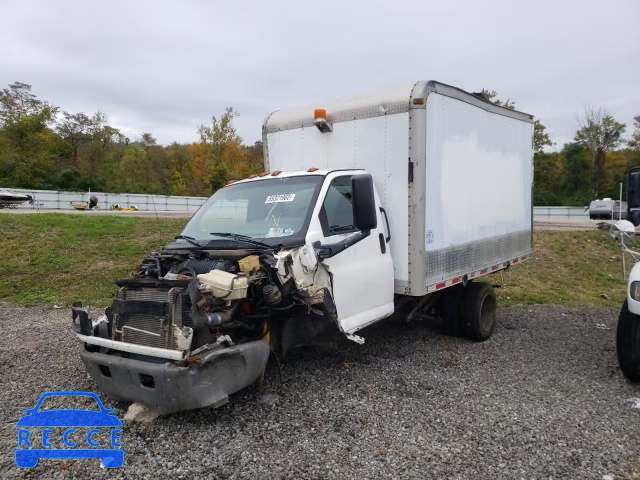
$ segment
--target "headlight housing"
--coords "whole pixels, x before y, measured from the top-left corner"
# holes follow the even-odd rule
[[[629,294],[631,298],[632,299],[640,302],[640,281],[633,281],[630,286]]]

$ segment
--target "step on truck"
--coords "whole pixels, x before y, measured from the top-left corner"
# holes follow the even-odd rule
[[[141,261],[132,277],[118,280],[113,303],[102,316],[93,317],[79,303],[73,307],[73,326],[83,345],[81,356],[89,373],[104,392],[115,399],[139,402],[161,413],[226,404],[229,395],[261,379],[271,352],[282,354],[294,348],[324,341],[337,333],[359,343],[364,342],[364,328],[397,312],[411,318],[437,317],[453,333],[479,342],[490,338],[495,326],[496,299],[492,286],[483,278],[529,259],[532,253],[532,162],[533,116],[498,106],[457,88],[433,81],[421,82],[373,95],[272,112],[263,122],[264,172],[229,184],[215,192],[194,215],[176,240]]]

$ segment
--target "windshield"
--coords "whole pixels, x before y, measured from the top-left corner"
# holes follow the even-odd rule
[[[272,178],[233,185],[220,189],[202,205],[186,226],[181,235],[200,240],[209,240],[217,233],[232,233],[258,239],[303,237],[310,208],[324,177],[313,174],[312,176]]]

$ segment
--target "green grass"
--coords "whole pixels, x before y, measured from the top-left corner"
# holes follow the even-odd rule
[[[514,267],[508,272],[495,274],[486,280],[502,286],[497,290],[499,303],[504,306],[520,304],[552,304],[572,306],[596,306],[620,309],[626,294],[626,283],[622,278],[621,248],[604,231],[572,232],[556,232],[543,231],[534,233],[534,258]],[[627,269],[633,264],[627,254]]]
[[[115,288],[114,279],[126,277],[133,271],[141,258],[162,246],[178,234],[186,223],[186,219],[161,219],[112,216],[92,216],[88,214],[47,214],[17,215],[0,213],[0,231],[3,237],[0,252],[0,301],[23,305],[46,303],[67,305],[77,300],[96,306],[108,306]]]
[[[108,306],[115,288],[114,280],[128,276],[142,257],[161,247],[181,231],[187,219],[159,219],[130,217],[53,214],[20,215],[0,214],[0,230],[3,236],[0,252],[0,301],[23,305],[46,303],[68,305],[77,299],[94,306]],[[621,277],[620,249],[603,231],[585,232],[536,232],[534,259],[513,267],[509,272],[486,277],[486,281],[503,286],[497,290],[500,304],[504,306],[519,304],[558,304],[570,306],[595,306],[619,308],[625,297],[625,283]]]

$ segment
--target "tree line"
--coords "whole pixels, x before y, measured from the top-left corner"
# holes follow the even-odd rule
[[[534,124],[534,205],[539,206],[563,205],[570,206],[583,206],[598,198],[619,198],[619,183],[625,184],[625,177],[630,168],[640,167],[640,115],[635,117],[631,139],[626,141],[622,136],[627,129],[626,125],[615,120],[604,108],[588,107],[578,122],[578,127],[573,142],[564,144],[560,151],[551,153],[543,151],[545,147],[554,145],[544,127],[537,119]],[[475,94],[491,102],[511,109],[515,109],[515,103],[509,99],[505,101],[498,100],[496,91],[483,90]]]
[[[146,132],[133,142],[108,122],[108,116],[102,112],[91,114],[67,112],[37,97],[28,84],[16,82],[0,91],[0,187],[81,191],[98,191],[207,196],[233,179],[238,179],[263,170],[262,144],[245,145],[233,126],[233,121],[239,114],[229,107],[220,117],[212,117],[210,124],[198,126],[199,141],[188,144],[173,143],[168,146],[159,145],[151,133]]]
[[[108,117],[103,111],[91,114],[67,112],[37,97],[28,84],[16,82],[0,91],[0,186],[17,188],[121,192],[207,196],[231,180],[240,179],[263,170],[262,142],[245,145],[233,126],[233,121],[239,113],[228,107],[219,118],[213,115],[210,124],[198,126],[199,140],[190,144],[173,143],[167,146],[158,145],[152,134],[146,131],[133,142],[108,122]],[[595,198],[619,196],[619,186],[629,169],[640,164],[640,115],[635,117],[630,141],[622,138],[628,126],[617,121],[603,108],[587,108],[580,120],[573,142],[565,144],[558,152],[544,152],[545,148],[554,145],[544,126],[537,119],[534,125],[534,205],[586,205]],[[500,100],[496,92],[484,89],[474,94],[495,104],[514,109],[515,103],[512,99]]]

